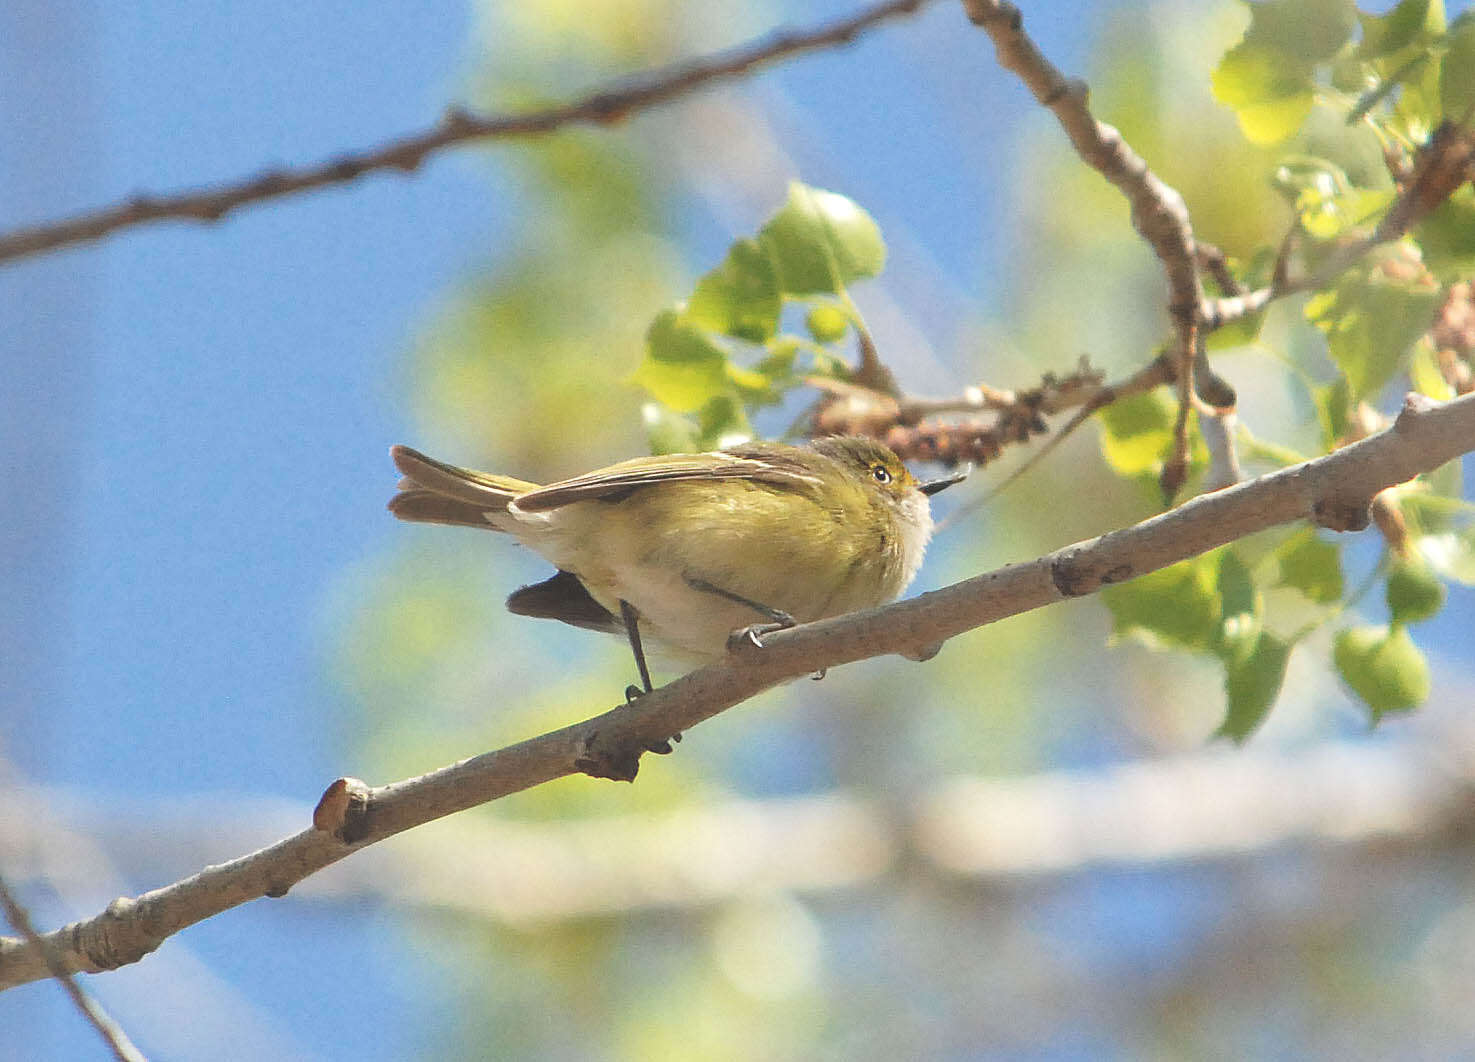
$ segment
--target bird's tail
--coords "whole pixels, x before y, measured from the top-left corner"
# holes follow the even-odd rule
[[[396,517],[408,521],[497,529],[492,517],[506,511],[508,504],[521,494],[537,489],[538,485],[510,477],[478,472],[440,462],[406,446],[398,445],[391,448],[392,460],[404,477],[399,484],[399,492],[389,501],[388,508]]]

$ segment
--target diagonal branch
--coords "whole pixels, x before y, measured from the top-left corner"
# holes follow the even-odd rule
[[[1122,192],[1129,202],[1133,227],[1152,248],[1164,270],[1169,291],[1168,307],[1176,330],[1175,375],[1180,390],[1172,456],[1164,466],[1160,481],[1165,501],[1170,504],[1188,473],[1188,417],[1192,404],[1195,363],[1205,307],[1198,251],[1187,206],[1179,192],[1158,178],[1115,128],[1094,118],[1089,108],[1087,84],[1076,78],[1067,79],[1041,52],[1025,33],[1019,9],[1003,0],[962,0],[969,19],[984,29],[994,42],[999,64],[1017,75],[1041,104],[1053,112],[1078,155]]]
[[[1191,354],[1194,347],[1188,330],[1200,321],[1202,294],[1199,259],[1188,211],[1181,194],[1158,178],[1143,159],[1125,141],[1117,129],[1094,118],[1088,106],[1088,88],[1081,79],[1067,78],[1048,61],[1024,32],[1019,9],[1001,0],[962,0],[969,19],[987,31],[995,46],[999,65],[1019,76],[1039,103],[1051,111],[1068,136],[1077,154],[1121,191],[1129,202],[1133,227],[1148,242],[1164,267],[1170,292],[1169,308],[1180,336],[1180,346]]]
[[[677,99],[711,83],[736,78],[779,59],[846,44],[879,22],[916,12],[927,0],[885,0],[854,14],[807,30],[783,30],[736,48],[646,74],[621,86],[599,89],[567,104],[517,115],[478,115],[453,107],[430,129],[393,140],[383,145],[298,168],[273,169],[245,179],[216,186],[153,195],[141,194],[116,204],[57,221],[0,233],[0,263],[65,246],[96,240],[122,229],[160,220],[211,222],[249,204],[354,180],[370,172],[384,170],[413,171],[429,156],[451,145],[476,140],[541,136],[568,125],[613,124],[635,112]]]
[[[346,778],[334,783],[319,806],[313,827],[275,844],[136,898],[119,898],[98,916],[57,929],[43,937],[69,971],[99,972],[135,962],[185,927],[255,898],[284,895],[293,884],[363,847],[426,822],[574,773],[633,780],[641,751],[792,677],[893,652],[924,660],[951,637],[1013,615],[1085,594],[1189,558],[1269,527],[1306,518],[1342,531],[1367,527],[1370,499],[1380,491],[1475,449],[1475,393],[1440,405],[1411,394],[1394,426],[1333,453],[1185,503],[1148,521],[889,606],[768,634],[763,648],[736,648],[724,661],[702,668],[637,700],[577,724],[401,782],[374,788]],[[0,938],[0,989],[35,980],[50,974],[41,950],[24,940]]]
[[[135,1046],[124,1031],[78,983],[53,945],[41,939],[34,926],[28,912],[12,894],[7,883],[0,877],[0,908],[6,919],[22,936],[31,947],[40,951],[47,970],[62,986],[79,1012],[97,1032],[118,1062],[146,1062],[145,1057]]]

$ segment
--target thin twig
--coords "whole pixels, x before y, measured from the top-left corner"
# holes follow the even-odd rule
[[[1187,478],[1190,464],[1189,415],[1194,405],[1194,369],[1202,353],[1198,348],[1198,329],[1195,323],[1185,333],[1185,341],[1189,344],[1176,352],[1177,362],[1175,373],[1178,395],[1178,404],[1173,433],[1173,449],[1159,476],[1159,483],[1165,505],[1171,505]]]
[[[815,671],[885,654],[927,659],[951,637],[1013,615],[1088,594],[1277,525],[1309,517],[1321,525],[1341,530],[1366,528],[1371,497],[1475,449],[1475,394],[1439,405],[1411,394],[1393,427],[1325,456],[1189,502],[1145,522],[892,605],[766,634],[762,649],[739,641],[727,658],[589,720],[407,780],[374,789],[344,778],[328,788],[312,827],[270,846],[139,897],[117,899],[101,914],[45,935],[67,970],[102,971],[136,961],[188,926],[252,899],[284,895],[292,885],[360,848],[429,821],[574,773],[633,780],[643,751],[776,685]],[[49,973],[44,952],[28,941],[0,938],[0,989],[39,979]]]
[[[985,29],[994,43],[1000,65],[1019,76],[1041,104],[1050,109],[1068,136],[1078,155],[1120,190],[1128,199],[1133,227],[1152,248],[1163,268],[1169,289],[1168,308],[1174,323],[1179,363],[1176,374],[1179,385],[1179,405],[1173,457],[1163,466],[1162,487],[1165,498],[1171,501],[1187,476],[1187,428],[1193,393],[1193,365],[1206,301],[1200,271],[1200,257],[1186,205],[1181,194],[1158,178],[1115,128],[1095,119],[1089,108],[1087,86],[1080,79],[1068,79],[1044,57],[1023,30],[1019,9],[1001,0],[962,0],[971,21]]]
[[[36,929],[28,913],[11,892],[4,878],[0,876],[0,906],[4,911],[6,919],[20,933],[29,947],[40,954],[50,976],[60,983],[78,1010],[94,1028],[120,1062],[147,1062],[146,1058],[136,1047],[124,1031],[79,984],[58,955],[55,945],[41,936]]]
[[[1047,372],[1038,386],[1018,391],[997,389],[981,383],[966,388],[961,395],[944,398],[924,398],[892,394],[846,380],[823,377],[810,377],[805,382],[825,394],[807,415],[810,435],[861,434],[881,439],[903,459],[986,465],[997,459],[1009,445],[1027,442],[1049,430],[1043,416],[1090,402],[1103,386],[1102,375],[1083,357],[1075,370],[1063,377]],[[992,413],[993,418],[931,419],[957,413]]]
[[[1243,294],[1243,288],[1238,280],[1229,269],[1226,255],[1218,246],[1199,240],[1195,248],[1200,267],[1212,277],[1224,295],[1231,296]]]
[[[1103,377],[1083,356],[1076,369],[1063,377],[1050,373],[1045,375],[1038,386],[1022,391],[1000,389],[981,383],[966,388],[961,395],[942,398],[904,396],[898,403],[898,422],[905,424],[917,423],[926,417],[951,412],[994,411],[1005,415],[1016,414],[1025,409],[1032,413],[1053,414],[1091,401],[1103,384]]]
[[[1071,418],[1025,461],[987,491],[954,509],[936,528],[939,534],[994,499],[1004,490],[1037,466],[1096,412],[1124,398],[1149,392],[1173,379],[1173,365],[1166,355],[1161,355],[1127,379],[1103,386],[1089,396]]]
[[[1294,224],[1284,240],[1271,284],[1253,291],[1216,298],[1204,298],[1199,312],[1208,333],[1239,319],[1258,312],[1277,299],[1325,287],[1380,245],[1398,240],[1475,173],[1475,132],[1467,128],[1463,121],[1441,125],[1422,152],[1414,172],[1374,229],[1337,247],[1310,273],[1293,279],[1288,276],[1288,257],[1302,230]]]
[[[848,43],[877,23],[916,11],[929,0],[886,0],[854,14],[805,31],[785,30],[733,49],[645,74],[619,87],[601,88],[570,103],[516,115],[479,115],[453,107],[431,128],[381,145],[299,168],[277,168],[236,182],[157,195],[139,194],[123,202],[64,219],[0,234],[0,263],[64,246],[92,241],[125,228],[165,219],[213,222],[246,205],[352,180],[381,169],[413,172],[428,156],[451,145],[468,141],[543,135],[569,125],[617,123],[634,112],[682,97],[712,82],[735,78],[779,59]]]

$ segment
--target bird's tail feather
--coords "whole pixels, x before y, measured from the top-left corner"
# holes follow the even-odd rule
[[[400,491],[390,501],[388,507],[395,516],[406,521],[468,526],[495,529],[486,514],[503,512],[518,495],[537,489],[539,485],[509,477],[482,473],[443,463],[405,446],[393,446],[391,457],[404,478],[399,485]]]

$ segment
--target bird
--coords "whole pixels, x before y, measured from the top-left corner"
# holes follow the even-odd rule
[[[648,641],[677,660],[696,665],[723,658],[736,631],[761,647],[763,635],[782,628],[879,605],[897,598],[915,577],[933,529],[929,497],[966,477],[967,471],[920,483],[891,449],[871,438],[835,435],[796,445],[760,441],[711,452],[638,457],[549,485],[454,466],[398,444],[390,456],[403,477],[387,508],[401,520],[503,531],[553,564],[555,575],[511,593],[506,604],[510,612],[627,636],[642,684],[626,689],[627,700],[653,690],[644,646]]]

